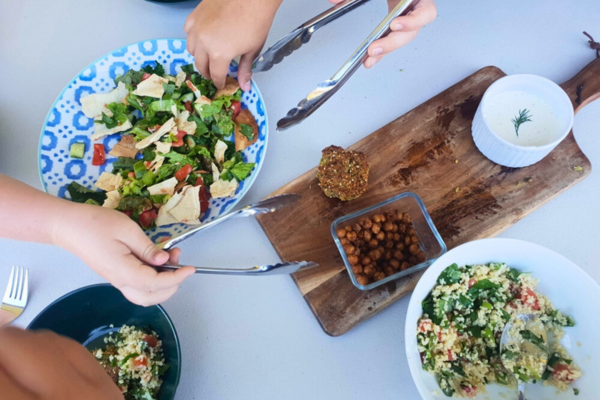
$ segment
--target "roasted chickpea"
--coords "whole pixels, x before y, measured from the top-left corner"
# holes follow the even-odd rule
[[[354,252],[353,253],[354,255],[359,256],[361,255],[361,251],[359,247],[356,247]]]
[[[419,239],[416,235],[412,235],[414,236],[411,236],[411,240],[413,244],[417,244],[419,243]]]
[[[344,246],[344,251],[349,255],[354,253],[356,249],[354,245],[350,244],[348,244]]]
[[[426,259],[426,254],[423,252],[421,252],[416,255],[417,259],[418,262],[421,263],[425,261]]]
[[[385,233],[382,231],[381,231],[376,235],[376,239],[380,241],[384,240],[385,238]]]
[[[372,225],[372,221],[368,218],[366,217],[362,217],[360,221],[361,226],[366,229],[370,229]]]
[[[416,233],[414,229],[414,228],[410,227],[412,228],[408,228],[406,232],[407,236],[412,236],[416,235]]]
[[[377,223],[374,223],[371,227],[371,231],[373,234],[377,234],[379,233],[381,229],[381,225]]]
[[[349,244],[348,238],[347,240],[345,237],[340,239],[340,244],[341,242],[342,246],[344,246],[348,244]]]
[[[364,231],[360,231],[358,232],[357,233],[357,237],[358,239],[362,239],[364,236]]]
[[[391,232],[387,232],[385,235],[385,239],[388,241],[393,241],[393,233]]]
[[[343,238],[346,236],[346,230],[344,229],[337,229],[337,234],[338,238],[342,239]]]
[[[404,243],[407,247],[411,245],[412,243],[411,239],[409,238],[411,237],[407,235],[404,239]]]
[[[372,265],[369,264],[369,265],[363,267],[363,273],[368,276],[372,276],[375,274],[375,270]]]
[[[371,249],[375,249],[379,246],[379,242],[375,239],[372,239],[372,240],[368,242],[368,247]]]
[[[392,250],[394,247],[394,243],[392,241],[388,241],[387,243],[386,241],[385,248],[387,250]]]
[[[356,242],[356,246],[361,247],[363,247],[364,246],[366,242],[362,239],[357,239]]]
[[[388,221],[383,224],[383,230],[386,232],[391,232],[393,228],[393,223],[392,223]]]
[[[384,272],[377,272],[374,277],[375,280],[378,281],[384,279],[386,276]]]
[[[399,228],[398,224],[393,224],[392,232],[395,233],[397,233],[399,229]]]
[[[419,253],[420,251],[420,249],[418,245],[416,244],[411,244],[409,247],[409,252],[413,255],[415,255]]]
[[[361,285],[366,285],[370,283],[370,281],[368,277],[362,274],[358,275],[356,277],[357,282]]]
[[[406,233],[407,228],[406,225],[402,224],[399,224],[399,228],[398,232],[402,234]]]
[[[346,231],[346,232],[350,232],[352,229],[353,228],[349,225],[344,228]]]
[[[410,264],[408,262],[404,261],[405,262],[402,262],[400,269],[402,271],[406,270],[406,269],[410,268]]]
[[[369,255],[370,258],[375,261],[379,260],[381,257],[381,253],[377,250],[371,250],[368,255]]]
[[[401,264],[399,260],[395,259],[391,259],[393,260],[390,260],[390,265],[393,269],[397,270],[400,269]]]
[[[393,257],[398,260],[401,261],[404,259],[404,256],[402,252],[398,250],[397,250],[393,252]]]
[[[371,263],[371,258],[368,256],[364,255],[361,260],[362,265],[365,266]]]
[[[383,222],[383,215],[379,214],[377,214],[373,216],[372,219],[374,223],[378,223],[379,224]]]
[[[355,275],[362,274],[363,272],[363,266],[359,264],[358,265],[354,265],[353,264],[352,269]]]
[[[362,231],[363,235],[363,239],[367,242],[371,241],[372,235],[371,231],[367,230],[364,230]]]
[[[353,265],[357,264],[359,260],[357,256],[353,254],[352,255],[348,255],[348,257],[347,257],[350,264]]]
[[[396,245],[396,249],[400,251],[404,251],[405,249],[405,247],[404,243],[401,242]]]
[[[353,231],[349,231],[351,232],[347,232],[346,237],[349,241],[354,242],[357,238],[357,233]]]
[[[417,264],[417,260],[416,256],[412,255],[408,258],[408,262],[412,265],[410,266],[413,266]]]
[[[410,215],[408,213],[404,213],[402,217],[402,221],[406,224],[410,224],[412,221]]]
[[[397,213],[396,213],[393,211],[387,211],[385,214],[386,220],[393,223],[394,222],[397,220]]]
[[[392,252],[391,250],[387,250],[384,254],[384,259],[387,260],[391,260],[392,258]]]
[[[395,242],[399,242],[401,238],[400,234],[396,233],[393,234],[393,239]]]
[[[387,277],[388,276],[392,275],[396,272],[395,271],[391,266],[389,266],[384,269],[384,272]]]

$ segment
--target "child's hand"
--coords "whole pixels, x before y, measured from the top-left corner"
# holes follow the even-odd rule
[[[0,329],[0,391],[3,399],[38,400],[48,400],[52,399],[71,400],[81,399],[92,400],[122,400],[123,396],[119,389],[92,355],[79,343],[48,331],[28,331],[9,327]]]
[[[383,56],[407,44],[416,37],[420,29],[434,20],[437,16],[437,12],[434,0],[420,0],[413,11],[408,15],[398,17],[392,21],[390,27],[392,32],[385,37],[374,42],[369,46],[368,53],[368,57],[364,63],[365,68],[370,68],[376,63],[381,60]],[[398,4],[399,0],[388,0],[388,7],[390,12]],[[343,0],[328,0],[335,4]]]
[[[116,287],[132,302],[140,305],[147,306],[163,302],[172,296],[178,289],[183,280],[195,272],[193,267],[185,267],[175,271],[159,272],[149,266],[159,266],[167,262],[178,264],[180,249],[174,249],[169,252],[157,249],[136,223],[120,212],[92,205],[65,203],[67,206],[56,224],[52,233],[52,241],[76,255],[96,272]]]
[[[211,79],[218,88],[223,88],[231,60],[241,55],[238,72],[238,79],[241,89],[247,92],[250,88],[250,84],[252,64],[262,49],[276,12],[282,0],[203,0],[189,16],[185,22],[184,29],[187,35],[187,48],[189,53],[195,57],[195,65],[199,72],[204,76]]]

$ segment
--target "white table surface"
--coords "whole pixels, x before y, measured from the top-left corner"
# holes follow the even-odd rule
[[[406,362],[403,335],[408,296],[343,336],[334,339],[323,332],[289,277],[255,278],[194,276],[164,305],[177,327],[183,350],[183,369],[177,399],[418,399]],[[261,175],[242,202],[256,201],[318,164],[321,149],[331,144],[348,146],[484,66],[496,65],[508,73],[535,73],[560,83],[567,80],[595,57],[581,32],[586,29],[600,38],[600,1],[580,0],[567,7],[562,0],[438,1],[439,17],[413,43],[387,57],[370,71],[360,70],[331,100],[299,127],[281,133],[271,130],[269,149]],[[2,0],[0,7],[0,74],[3,78],[0,94],[0,171],[40,189],[37,166],[38,136],[48,109],[67,82],[94,59],[121,46],[146,39],[168,37],[185,38],[182,26],[195,1],[165,6],[138,0]],[[255,76],[266,101],[270,127],[319,82],[329,77],[387,12],[384,0],[376,0],[320,31],[306,47],[269,72]],[[595,171],[585,180],[500,235],[536,242],[565,255],[599,280],[600,175]],[[30,304],[16,325],[26,326],[38,312],[58,297],[76,288],[103,281],[77,258],[59,248],[0,239],[0,286],[4,286],[13,263],[30,268],[31,276]],[[183,244],[183,262],[229,266],[278,261],[278,257],[255,220],[247,219],[222,225]],[[600,102],[593,103],[576,116],[574,132],[580,146],[594,165],[600,165]],[[270,43],[329,5],[325,0],[285,0],[266,43]],[[236,238],[236,252],[229,245],[232,232]]]

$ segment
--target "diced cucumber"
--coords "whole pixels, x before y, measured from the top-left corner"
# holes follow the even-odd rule
[[[84,157],[85,149],[85,143],[80,142],[76,142],[71,145],[70,150],[70,155],[72,158],[76,158],[81,159]]]

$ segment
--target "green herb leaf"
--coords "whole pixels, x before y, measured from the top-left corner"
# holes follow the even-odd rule
[[[517,137],[519,134],[519,129],[522,124],[528,122],[532,122],[531,118],[530,111],[526,109],[522,109],[524,110],[519,110],[519,114],[513,119],[512,120],[515,130]]]
[[[511,280],[518,283],[519,277],[522,273],[519,271],[513,268],[510,268],[509,272],[507,273],[507,277]]]
[[[164,155],[171,163],[178,163],[182,165],[188,164],[193,166],[195,165],[194,161],[187,156],[188,155],[178,153],[174,151],[171,151]]]
[[[447,285],[459,282],[462,272],[457,264],[455,263],[446,268],[439,276],[437,281],[439,284],[443,284]]]
[[[143,71],[150,74],[155,74],[161,77],[165,75],[164,67],[162,65],[159,61],[155,61],[155,67],[148,65],[142,68]]]
[[[518,331],[523,338],[524,339],[529,341],[534,344],[534,345],[547,353],[549,353],[548,349],[542,337],[540,335],[539,337],[529,330],[524,330]]]
[[[253,163],[239,163],[235,165],[234,165],[229,171],[236,177],[238,181],[243,181],[248,176],[255,166],[257,164]]]
[[[67,190],[69,193],[72,201],[79,203],[84,203],[90,199],[94,201],[99,204],[103,204],[107,197],[105,193],[101,191],[95,191],[87,188],[83,186],[76,182],[72,182],[67,186]]]
[[[171,83],[163,83],[162,85],[164,90],[164,94],[169,95],[173,95],[174,91],[175,93],[176,88],[175,84]]]
[[[130,354],[129,354],[125,357],[123,359],[120,364],[120,366],[124,366],[127,362],[129,359],[134,358],[139,356],[139,354],[137,353],[132,353]]]
[[[125,84],[129,86],[135,86],[141,82],[144,72],[145,71],[137,71],[130,69],[123,75],[116,77],[114,81],[117,86],[119,82],[123,82]]]
[[[242,134],[243,135],[250,141],[252,141],[254,136],[253,130],[251,126],[246,124],[240,124],[240,130]]]
[[[136,162],[138,162],[139,161],[132,158],[119,156],[117,159],[118,160],[113,163],[113,170],[118,170],[116,169],[133,171],[133,167]]]

